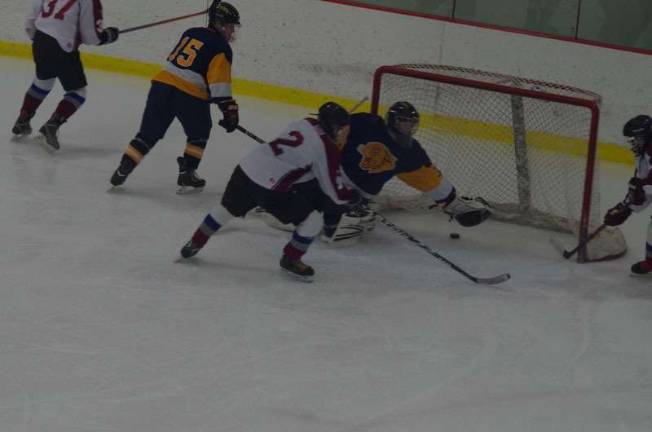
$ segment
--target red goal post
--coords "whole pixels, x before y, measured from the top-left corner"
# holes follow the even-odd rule
[[[383,115],[389,105],[398,100],[410,101],[419,111],[421,115],[420,127],[416,137],[432,159],[463,195],[481,196],[490,203],[496,219],[576,234],[580,243],[601,223],[598,172],[596,157],[601,98],[598,94],[570,86],[460,67],[429,64],[404,64],[380,67],[375,71],[371,104],[373,112]],[[578,252],[578,262],[613,258],[622,255],[627,248],[620,230],[608,229]],[[412,210],[425,208],[431,201],[394,178],[384,189],[380,200],[382,204]]]

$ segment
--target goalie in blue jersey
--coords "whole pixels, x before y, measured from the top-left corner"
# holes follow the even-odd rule
[[[393,104],[389,109],[385,119],[376,114],[360,113],[351,115],[351,128],[347,143],[342,152],[341,161],[342,169],[347,185],[356,188],[367,201],[373,202],[386,183],[396,176],[402,181],[413,188],[430,196],[433,202],[432,208],[439,208],[462,226],[469,227],[482,223],[491,213],[481,199],[473,199],[459,196],[455,188],[431,161],[426,152],[414,137],[419,125],[419,113],[410,102],[401,101]],[[361,234],[374,228],[374,212],[364,206],[344,214],[325,214],[322,240],[329,242],[349,242],[357,240]]]

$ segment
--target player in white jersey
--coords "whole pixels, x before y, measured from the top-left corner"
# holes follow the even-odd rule
[[[181,251],[181,257],[188,258],[194,256],[221,227],[234,217],[243,217],[256,206],[262,208],[284,223],[290,223],[296,226],[289,243],[284,247],[280,265],[282,269],[301,280],[312,281],[314,270],[300,260],[322,228],[322,212],[355,204],[359,198],[357,194],[341,185],[340,152],[349,132],[349,113],[337,103],[329,102],[320,107],[317,119],[307,118],[290,124],[276,139],[257,147],[241,161],[232,174],[220,203],[208,214]]]
[[[56,150],[60,147],[57,135],[58,129],[85,102],[87,82],[78,49],[80,44],[99,45],[115,42],[118,38],[119,30],[114,27],[102,28],[103,11],[100,0],[33,0],[25,24],[25,29],[32,42],[32,49],[36,70],[36,76],[25,95],[18,118],[11,132],[18,137],[29,135],[32,131],[30,121],[43,101],[51,91],[58,77],[65,92],[64,96],[47,122],[39,129],[49,149]]]
[[[624,125],[623,133],[635,157],[635,175],[628,181],[628,192],[625,199],[609,210],[605,215],[604,224],[610,226],[618,226],[625,222],[632,213],[644,210],[652,201],[652,118],[646,115],[640,115],[631,119]],[[646,274],[652,272],[652,220],[648,226],[645,259],[632,265],[631,270],[633,274]]]

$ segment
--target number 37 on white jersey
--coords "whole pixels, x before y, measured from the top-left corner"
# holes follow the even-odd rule
[[[80,44],[99,45],[101,41],[99,36],[102,31],[103,10],[100,0],[32,0],[32,6],[25,22],[25,29],[31,40],[37,30],[47,34],[56,39],[63,50],[70,52],[77,50]]]

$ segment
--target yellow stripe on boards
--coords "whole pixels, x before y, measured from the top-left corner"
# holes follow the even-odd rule
[[[245,79],[233,79],[233,92],[235,96],[240,95],[259,98],[308,108],[314,112],[318,106],[328,101],[334,101],[346,107],[353,107],[358,101],[354,99],[340,97]],[[511,143],[511,129],[503,126],[450,118],[439,117],[431,123],[441,133],[455,133],[471,138],[495,141],[498,137],[498,142]],[[151,78],[161,69],[161,64],[144,62],[135,60],[82,52],[82,60],[87,68]],[[528,143],[542,149],[569,154],[585,154],[582,142],[571,138],[538,132],[529,132],[527,137]],[[633,155],[627,148],[611,143],[599,142],[598,147],[598,159],[606,161],[633,165]],[[31,46],[25,43],[0,41],[0,55],[28,59],[32,59]],[[357,112],[369,111],[370,106],[366,101]],[[422,118],[422,128],[426,124]]]

